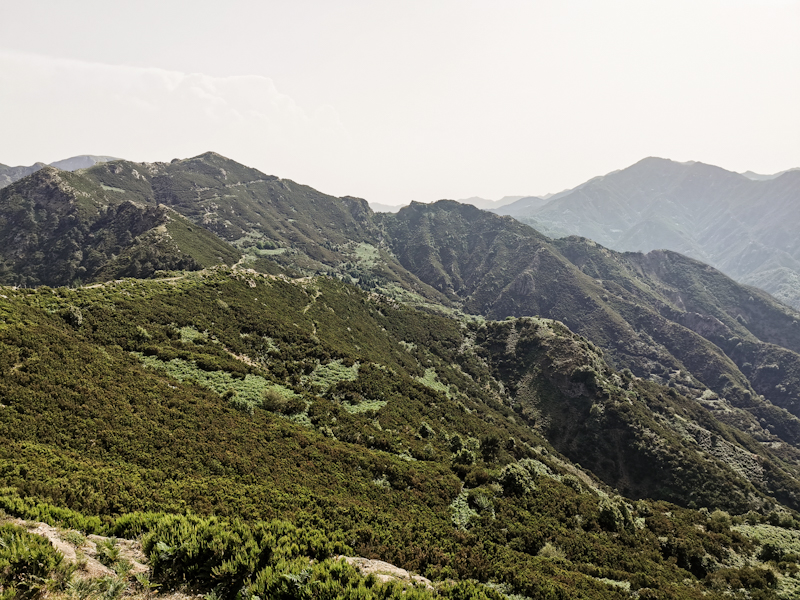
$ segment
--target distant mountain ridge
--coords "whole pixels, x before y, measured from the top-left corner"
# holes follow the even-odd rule
[[[119,159],[109,156],[81,155],[50,163],[50,165],[59,169],[69,171],[73,171],[79,169],[88,168],[98,163],[111,161]],[[45,163],[38,162],[33,165],[12,167],[0,164],[0,189],[7,186],[16,181],[39,170],[45,166]]]
[[[749,170],[741,173],[741,174],[750,179],[759,181],[768,180],[774,179],[788,172],[800,170],[800,166],[795,168],[789,169],[772,174],[760,174]]]
[[[505,196],[498,200],[489,200],[476,196],[459,200],[458,202],[475,206],[484,210],[495,210],[512,203],[517,202],[526,196]],[[395,213],[409,204],[395,205],[389,205],[370,201],[368,205],[376,212],[384,212]]]
[[[102,281],[125,276],[148,277],[159,271],[185,270],[236,263],[269,273],[293,272],[297,275],[329,275],[437,312],[459,310],[492,318],[539,316],[558,320],[602,349],[610,366],[670,387],[705,407],[716,418],[779,450],[780,457],[800,461],[800,316],[759,291],[739,285],[708,266],[675,253],[619,254],[580,237],[552,240],[516,220],[448,200],[430,204],[413,203],[396,214],[374,214],[363,199],[332,197],[297,183],[268,175],[211,152],[193,158],[165,163],[108,162],[72,174],[48,167],[0,191],[0,216],[4,220],[1,281],[29,286]],[[604,480],[638,495],[661,494],[686,504],[684,491],[635,487],[629,476],[599,464],[592,467]],[[555,445],[570,456],[592,432],[576,431],[566,438],[549,429]],[[790,474],[777,472],[766,490],[783,489]],[[781,501],[800,507],[800,487]],[[550,424],[566,423],[567,414],[547,413]]]
[[[453,201],[413,203],[394,214],[375,214],[364,199],[333,196],[210,153],[168,163],[107,162],[71,173],[47,166],[0,191],[0,282],[7,285],[0,298],[0,507],[22,519],[38,515],[29,506],[40,501],[129,524],[117,533],[147,534],[156,566],[185,544],[175,536],[153,538],[159,516],[130,517],[132,510],[222,515],[238,522],[277,518],[313,523],[357,550],[440,580],[465,579],[508,585],[481,596],[468,590],[442,598],[615,598],[728,598],[727,592],[786,584],[798,569],[790,544],[757,545],[739,533],[767,523],[774,535],[800,535],[800,452],[800,313],[699,261],[672,251],[618,252],[576,235],[554,240],[520,221]],[[225,568],[204,566],[203,590],[241,590],[277,598],[267,585],[293,586],[307,576],[262,570],[257,583],[248,579],[263,559],[243,554],[241,570],[215,549]],[[172,567],[154,574],[163,585],[184,580]],[[196,539],[188,516],[163,518]],[[731,597],[793,598],[796,587],[780,593]],[[234,547],[253,547],[237,534],[227,538]],[[228,524],[222,522],[208,542],[216,544]]]
[[[681,163],[659,158],[647,158],[625,169],[595,178],[542,204],[528,202],[524,199],[495,211],[518,219],[553,237],[581,235],[615,250],[648,252],[657,249],[670,249],[706,262],[742,282],[758,286],[795,308],[800,308],[800,171],[793,168],[775,176],[754,178],[701,163]]]

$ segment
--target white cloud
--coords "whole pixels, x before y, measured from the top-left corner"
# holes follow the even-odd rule
[[[2,151],[18,162],[52,161],[75,154],[90,153],[112,154],[135,160],[167,160],[213,150],[245,163],[285,176],[300,172],[296,165],[317,162],[327,156],[341,156],[350,145],[350,138],[333,107],[323,106],[308,111],[289,96],[280,92],[270,78],[259,76],[214,77],[198,73],[184,73],[160,69],[110,65],[0,51],[0,139],[6,140]],[[0,162],[9,160],[3,155]]]

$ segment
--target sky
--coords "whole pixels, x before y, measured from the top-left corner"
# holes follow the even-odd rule
[[[91,0],[1,0],[0,5],[0,163],[12,166],[54,161],[80,154],[98,154],[149,162],[190,157],[211,150],[266,173],[297,181],[337,196],[351,195],[386,204],[477,196],[494,199],[507,195],[537,195],[561,191],[649,156],[706,162],[734,171],[777,172],[800,164],[800,0],[508,0],[338,1]]]

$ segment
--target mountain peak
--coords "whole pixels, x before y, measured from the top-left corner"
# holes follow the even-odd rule
[[[91,167],[99,163],[115,161],[121,159],[109,156],[85,155],[79,155],[50,163],[50,166],[63,170],[72,171]]]

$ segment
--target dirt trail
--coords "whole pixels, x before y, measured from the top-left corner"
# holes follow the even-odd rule
[[[40,535],[48,539],[55,548],[62,553],[68,562],[75,564],[85,561],[85,566],[81,567],[81,571],[86,577],[97,578],[109,575],[114,575],[114,571],[97,560],[97,544],[110,539],[102,536],[92,535],[87,536],[84,544],[78,547],[74,546],[63,539],[62,535],[65,531],[41,522],[32,522],[19,519],[11,519],[7,522],[27,529],[30,533]],[[138,542],[121,539],[117,539],[117,545],[120,549],[120,557],[129,560],[132,566],[130,573],[134,576],[138,573],[146,573],[149,569],[144,563],[146,559]],[[79,561],[78,551],[83,555]]]
[[[95,535],[89,535],[81,538],[78,531],[60,529],[41,522],[35,522],[14,518],[0,519],[0,523],[10,523],[26,529],[31,533],[45,537],[59,551],[64,555],[66,561],[80,566],[76,574],[79,578],[94,579],[115,575],[114,571],[97,560],[98,553],[97,546],[111,538]],[[415,587],[434,589],[430,580],[383,561],[358,557],[338,556],[356,568],[364,576],[372,574],[381,582],[393,581]],[[116,546],[120,551],[120,558],[128,560],[131,564],[130,576],[150,571],[146,564],[146,558],[138,541],[116,538]],[[154,597],[164,600],[186,600],[203,596],[180,590],[160,590],[152,595],[135,592],[130,587],[123,596],[127,598],[147,598]],[[75,546],[63,538],[71,538],[84,541],[80,546]]]

